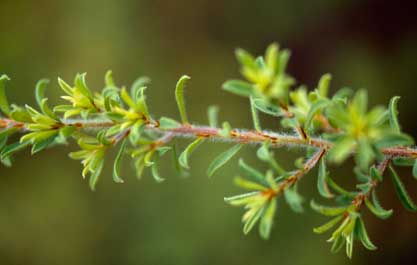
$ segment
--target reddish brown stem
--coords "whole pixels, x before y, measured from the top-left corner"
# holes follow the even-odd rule
[[[334,144],[330,142],[319,138],[310,138],[304,139],[296,135],[290,135],[264,131],[260,132],[240,129],[233,129],[229,136],[225,137],[220,133],[221,129],[212,127],[189,125],[191,124],[181,125],[176,128],[166,129],[162,129],[155,123],[149,123],[145,129],[159,132],[163,134],[167,133],[172,134],[172,137],[184,137],[192,138],[203,137],[221,140],[228,142],[235,142],[245,144],[259,144],[268,141],[271,143],[271,147],[292,146],[314,147],[320,149],[330,149]],[[63,123],[68,126],[75,126],[81,129],[94,128],[102,128],[114,126],[114,122],[106,120],[68,120]],[[392,147],[380,149],[384,155],[391,157],[402,157],[417,158],[417,149],[406,147]],[[18,128],[24,131],[27,131],[27,123],[17,122],[10,119],[0,118],[0,129],[13,127]]]

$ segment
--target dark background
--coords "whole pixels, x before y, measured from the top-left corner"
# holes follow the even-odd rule
[[[400,116],[404,131],[417,137],[416,109],[417,43],[417,1],[335,1],[331,0],[287,1],[259,0],[255,1],[175,0],[109,1],[105,0],[37,1],[0,0],[0,73],[6,73],[12,78],[8,91],[10,102],[34,104],[33,91],[36,80],[45,77],[53,79],[48,96],[57,103],[60,92],[55,80],[59,76],[70,81],[77,72],[88,72],[88,84],[96,90],[103,88],[103,75],[108,68],[113,70],[116,82],[128,85],[139,75],[151,76],[153,82],[148,91],[150,109],[155,116],[164,115],[176,117],[177,113],[173,92],[175,82],[181,74],[191,74],[192,80],[187,90],[187,99],[192,121],[206,123],[206,106],[215,103],[221,107],[221,119],[230,121],[235,127],[251,127],[250,116],[246,100],[226,93],[220,89],[224,80],[240,76],[233,54],[234,47],[243,47],[259,55],[269,43],[275,41],[293,50],[289,70],[300,82],[313,87],[322,73],[333,73],[332,91],[342,86],[368,88],[371,104],[386,104],[393,95],[401,95]],[[111,162],[103,175],[96,192],[91,192],[81,177],[79,163],[66,158],[69,150],[76,150],[75,146],[53,148],[31,158],[27,151],[17,156],[14,168],[0,168],[0,264],[292,264],[416,264],[417,217],[403,209],[396,198],[390,182],[386,181],[379,192],[384,206],[394,208],[395,215],[387,221],[381,221],[367,213],[366,222],[371,238],[380,249],[375,252],[366,251],[359,243],[355,245],[353,261],[349,261],[342,253],[331,256],[326,236],[313,235],[312,228],[326,220],[307,209],[304,215],[294,214],[281,202],[271,240],[263,242],[254,231],[248,237],[242,234],[240,221],[242,209],[231,208],[223,202],[223,196],[238,193],[231,180],[238,173],[236,164],[232,163],[223,169],[211,180],[205,176],[206,167],[213,157],[227,146],[209,144],[196,152],[192,158],[191,178],[184,179],[172,174],[171,161],[165,161],[162,173],[169,180],[157,185],[148,174],[139,182],[127,163],[123,171],[127,184],[117,185],[111,181]],[[314,173],[310,175],[299,185],[307,201],[316,196]],[[332,171],[334,178],[353,186],[353,175],[349,166]],[[413,197],[417,199],[417,183],[406,169],[401,175]],[[277,121],[264,117],[263,127],[277,129]],[[255,162],[252,147],[241,154],[249,161]],[[287,158],[286,149],[277,156]]]

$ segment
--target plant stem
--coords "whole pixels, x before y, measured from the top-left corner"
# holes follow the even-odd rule
[[[304,176],[312,170],[323,157],[326,153],[328,149],[320,149],[304,164],[303,168],[302,168],[298,170],[290,177],[280,184],[279,188],[279,192],[282,192],[289,187],[293,185],[297,182]]]
[[[242,129],[233,129],[228,137],[222,136],[219,128],[204,126],[197,126],[189,124],[181,125],[177,128],[165,129],[159,128],[158,122],[152,122],[146,125],[146,130],[155,131],[165,134],[172,135],[169,137],[186,138],[193,138],[202,137],[220,140],[226,142],[231,142],[245,144],[260,144],[269,141],[272,147],[277,148],[285,146],[290,147],[294,146],[305,147],[314,147],[320,149],[329,149],[334,145],[331,142],[320,138],[310,138],[304,139],[296,135],[291,135],[282,133],[263,131],[253,131]],[[110,120],[97,119],[95,120],[77,120],[64,120],[63,123],[66,126],[74,126],[80,129],[96,129],[110,127],[118,124]],[[417,149],[408,147],[390,147],[381,149],[383,154],[392,158],[397,157],[417,158]],[[0,129],[14,127],[24,131],[28,131],[27,126],[28,124],[5,118],[0,118]]]
[[[366,199],[370,197],[372,193],[380,182],[381,181],[376,180],[372,180],[371,183],[370,189],[366,192],[362,192],[357,195],[356,196],[351,203],[355,205],[356,209],[358,209],[362,206]],[[383,176],[386,170],[392,159],[392,157],[388,156],[377,166],[380,175]]]

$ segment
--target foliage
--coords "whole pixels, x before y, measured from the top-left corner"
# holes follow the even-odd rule
[[[413,149],[414,140],[402,132],[399,124],[397,106],[399,98],[394,96],[387,107],[380,106],[368,109],[368,99],[366,90],[340,89],[330,96],[329,91],[331,76],[327,73],[320,78],[316,88],[309,92],[304,86],[295,87],[295,79],[286,73],[290,52],[286,50],[280,50],[276,43],[268,47],[264,56],[255,57],[240,48],[236,52],[244,80],[230,80],[223,83],[224,90],[247,98],[253,120],[254,130],[233,129],[227,121],[218,129],[218,107],[212,106],[208,108],[209,126],[196,126],[189,122],[186,110],[184,92],[186,83],[191,79],[187,76],[181,77],[176,85],[175,94],[181,121],[168,117],[153,118],[148,109],[145,93],[148,77],[138,78],[129,88],[117,86],[110,71],[105,74],[105,87],[99,92],[93,92],[86,83],[86,74],[77,74],[72,85],[58,78],[58,83],[64,93],[65,104],[49,107],[45,91],[49,81],[44,79],[38,82],[35,89],[37,108],[7,103],[5,84],[9,79],[6,75],[0,76],[0,109],[3,115],[0,119],[0,160],[6,166],[11,166],[15,153],[31,145],[32,155],[55,145],[63,144],[72,139],[79,145],[79,150],[69,153],[70,159],[81,160],[83,177],[88,178],[91,189],[95,190],[108,153],[114,148],[118,152],[113,162],[113,180],[117,183],[124,183],[120,164],[126,155],[130,157],[139,178],[147,167],[157,182],[163,182],[158,169],[160,158],[171,151],[173,155],[177,172],[183,176],[190,167],[189,162],[192,153],[209,139],[220,139],[234,145],[217,156],[208,167],[207,174],[211,176],[240,152],[242,148],[252,144],[259,144],[256,154],[260,161],[267,163],[270,168],[265,172],[261,172],[240,159],[238,163],[244,177],[236,177],[235,184],[249,192],[224,198],[230,205],[244,207],[246,211],[242,218],[245,234],[249,232],[259,223],[259,232],[262,238],[269,238],[281,196],[293,211],[301,213],[305,199],[298,192],[299,181],[318,165],[317,189],[320,196],[334,201],[334,206],[324,206],[312,200],[310,204],[313,210],[331,219],[324,224],[312,230],[320,234],[334,229],[328,241],[332,243],[331,252],[337,252],[345,246],[347,256],[351,257],[355,240],[360,241],[368,250],[375,250],[376,246],[370,241],[362,216],[365,206],[376,216],[382,219],[389,218],[394,211],[382,208],[377,196],[378,185],[384,180],[386,169],[391,172],[392,182],[401,201],[407,210],[416,211],[417,207],[410,197],[393,166],[411,166],[413,174],[417,179],[417,149]],[[356,190],[348,191],[335,182],[328,171],[328,165],[338,165],[345,162],[349,157],[354,157],[355,164],[354,171],[357,178]],[[296,168],[287,170],[277,162],[272,149],[285,146],[298,146],[303,148],[303,156],[295,162]],[[284,133],[263,132],[259,118],[260,112],[280,119]],[[176,150],[175,138],[190,138],[190,143],[179,155]],[[14,135],[18,135],[20,140],[14,141]]]

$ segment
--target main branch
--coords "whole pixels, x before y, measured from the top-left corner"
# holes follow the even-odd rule
[[[277,148],[285,146],[290,147],[298,146],[303,147],[312,147],[320,149],[329,149],[334,145],[331,142],[320,138],[305,138],[298,135],[273,132],[269,131],[254,131],[243,129],[232,129],[227,137],[220,133],[222,129],[208,126],[198,126],[190,124],[181,125],[175,128],[165,129],[161,129],[158,122],[150,122],[145,129],[151,131],[155,131],[164,134],[168,134],[172,137],[183,138],[196,138],[201,137],[228,142],[247,144],[261,144],[269,140],[271,147]],[[73,126],[79,129],[93,129],[108,128],[117,124],[113,121],[100,119],[94,120],[74,120],[67,120],[62,122],[64,126]],[[382,154],[392,157],[398,157],[417,158],[417,148],[401,147],[390,147],[381,149]],[[0,118],[0,128],[8,128],[12,127],[17,128],[23,131],[27,131],[27,123],[18,122],[5,118]]]

